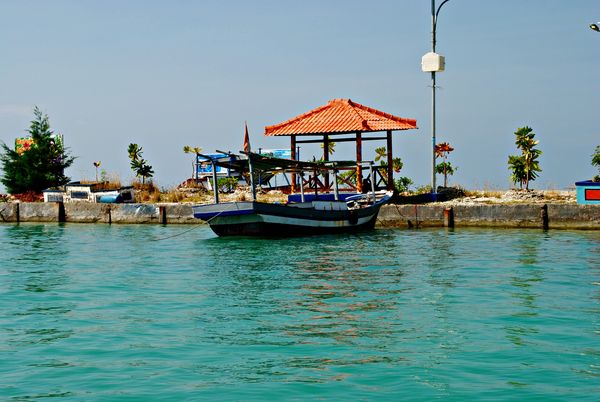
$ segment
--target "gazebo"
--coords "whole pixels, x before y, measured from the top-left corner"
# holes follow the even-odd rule
[[[323,157],[324,161],[329,161],[329,142],[356,142],[356,151],[357,171],[356,190],[362,193],[362,168],[360,164],[362,160],[362,141],[386,140],[387,154],[387,177],[392,179],[393,175],[392,131],[417,129],[416,120],[396,116],[359,104],[348,99],[333,99],[325,105],[278,124],[265,127],[265,136],[290,136],[291,144],[291,156],[292,160],[297,160],[296,149],[298,143],[323,143]],[[385,132],[387,136],[362,136],[366,133]],[[393,180],[387,179],[387,188],[392,191],[394,187]],[[295,191],[295,177],[292,177],[292,191]],[[344,137],[329,138],[340,135]],[[296,139],[299,136],[307,139]],[[321,138],[316,139],[311,137],[318,136]]]

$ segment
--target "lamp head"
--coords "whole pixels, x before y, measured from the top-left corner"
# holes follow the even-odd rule
[[[600,28],[598,24],[600,24],[600,22],[598,23],[594,23],[590,24],[590,27],[592,30],[600,32]]]

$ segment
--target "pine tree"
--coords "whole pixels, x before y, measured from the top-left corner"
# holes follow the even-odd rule
[[[28,192],[40,193],[45,189],[66,184],[70,180],[65,174],[65,169],[72,165],[75,158],[69,155],[65,149],[60,135],[55,136],[50,128],[49,119],[37,106],[33,109],[35,118],[31,123],[28,133],[31,139],[27,147],[19,150],[10,148],[3,142],[0,157],[0,161],[2,165],[3,175],[0,180],[11,194],[18,194]]]

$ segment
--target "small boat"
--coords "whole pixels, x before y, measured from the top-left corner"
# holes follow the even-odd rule
[[[352,232],[373,228],[375,224],[380,208],[391,199],[392,192],[372,192],[349,196],[342,200],[337,187],[336,179],[334,200],[315,199],[307,202],[302,191],[300,203],[269,203],[254,201],[218,202],[218,192],[215,192],[215,203],[193,206],[194,217],[207,222],[215,233],[220,236],[271,236],[284,237],[314,235],[318,234]],[[239,171],[246,165],[251,173],[255,167],[260,171],[293,172],[302,174],[303,171],[332,170],[336,171],[342,166],[347,167],[351,164],[347,162],[305,162],[264,157],[257,154],[247,153],[247,159],[231,154],[226,158],[212,160],[216,167],[226,165]],[[251,179],[251,186],[254,191],[254,186]]]

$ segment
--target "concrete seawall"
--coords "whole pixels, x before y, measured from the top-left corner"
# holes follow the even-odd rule
[[[441,227],[445,226],[466,227],[472,226],[487,227],[570,229],[591,229],[600,230],[600,205],[548,204],[488,204],[456,205],[431,204],[427,205],[387,205],[382,207],[377,222],[378,226],[393,227]],[[21,222],[64,222],[87,223],[126,224],[195,224],[200,222],[193,218],[191,204],[105,204],[83,203],[0,203],[0,223]]]
[[[382,208],[378,217],[378,224],[382,226],[401,227],[441,227],[445,226],[466,227],[492,227],[525,228],[574,229],[593,229],[600,230],[600,205],[550,204],[483,204],[447,206],[439,204],[435,205],[387,205]]]

